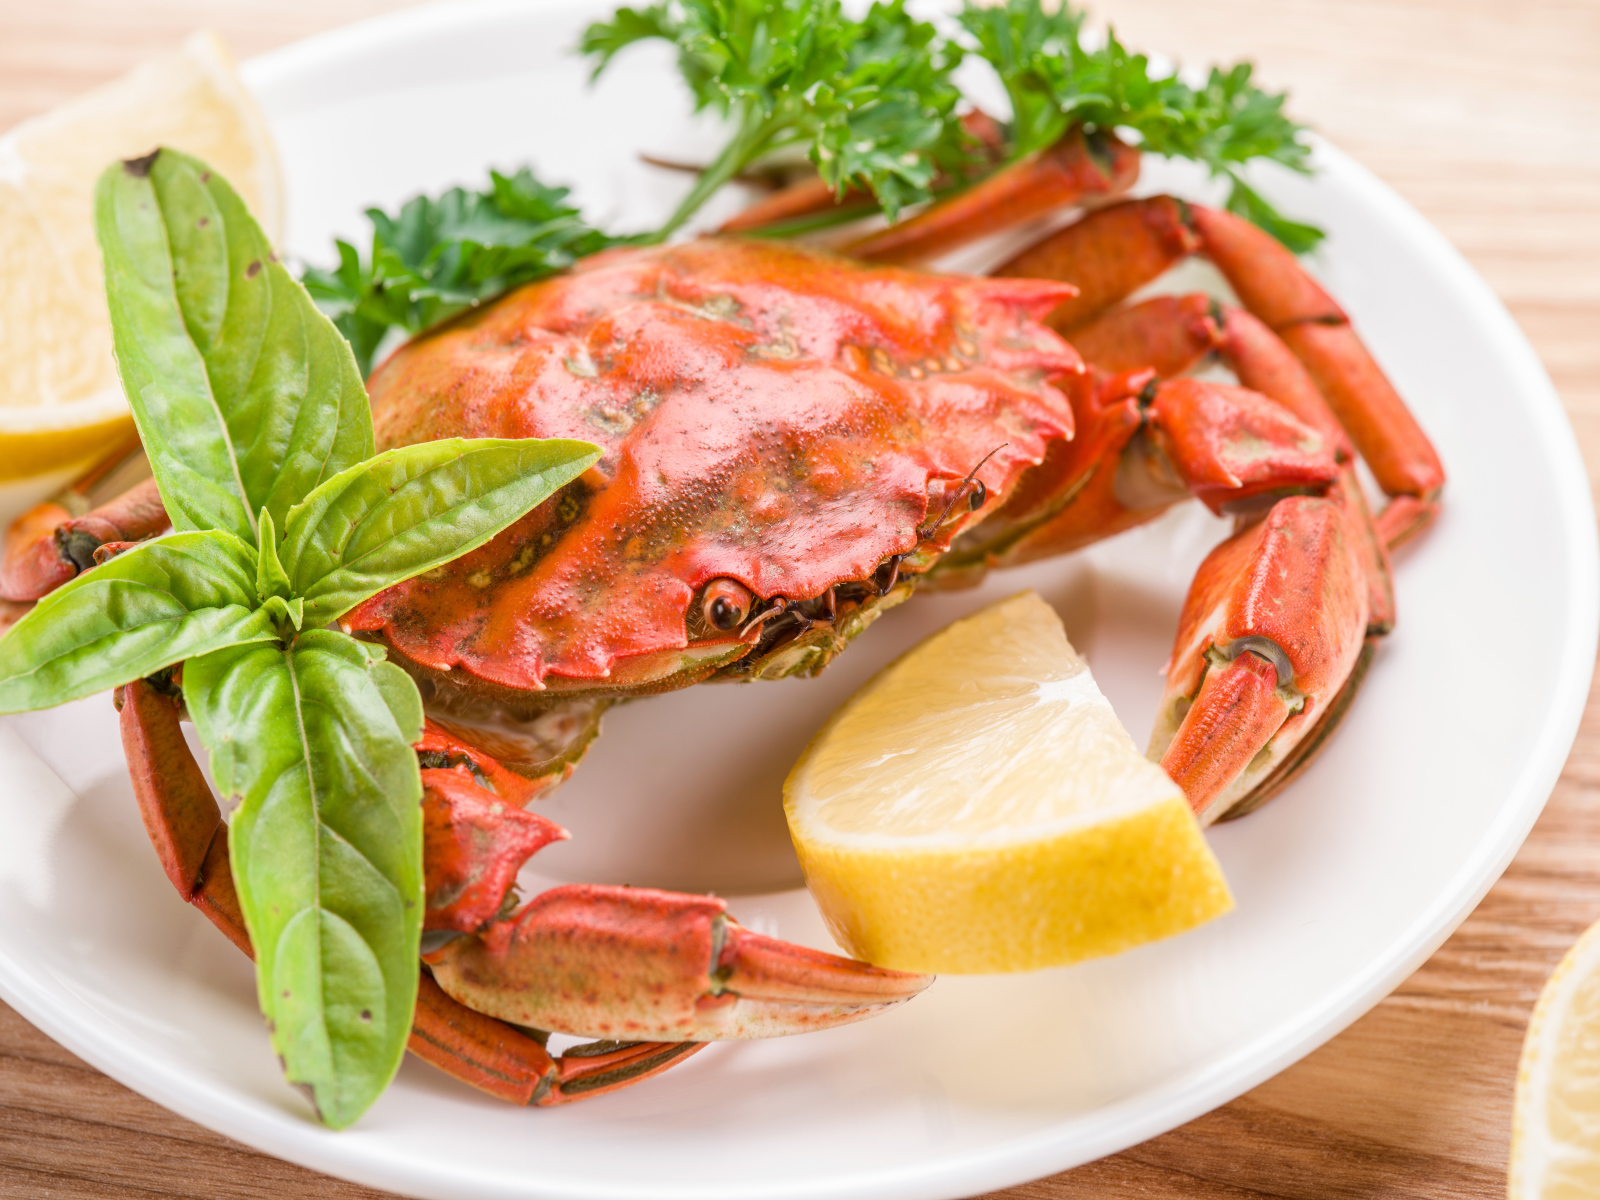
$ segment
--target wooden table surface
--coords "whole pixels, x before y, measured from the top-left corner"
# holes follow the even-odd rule
[[[1452,239],[1507,304],[1546,364],[1569,412],[1593,479],[1600,477],[1600,0],[1124,0],[1100,0],[1094,7],[1131,45],[1167,48],[1196,63],[1252,57],[1267,83],[1293,90],[1293,110],[1383,177]],[[1012,1200],[1292,1197],[1487,1197],[1503,1195],[1513,1081],[1526,1020],[1543,982],[1567,947],[1600,915],[1600,694],[1593,694],[1570,758],[1543,816],[1504,877],[1457,933],[1392,996],[1321,1050],[1231,1104],[1115,1157],[998,1194]],[[381,1194],[265,1157],[169,1113],[89,1068],[0,1004],[0,1197],[376,1197]],[[67,99],[162,50],[202,23],[220,30],[242,58],[338,24],[405,6],[396,0],[0,0],[0,129]]]

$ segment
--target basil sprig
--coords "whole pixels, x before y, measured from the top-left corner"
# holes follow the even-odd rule
[[[421,734],[422,706],[415,684],[377,648],[328,627],[340,614],[380,591],[479,546],[587,469],[600,451],[582,441],[454,439],[373,454],[373,431],[364,388],[349,346],[275,258],[257,225],[226,181],[194,158],[166,149],[107,169],[96,190],[96,210],[119,373],[175,532],[133,547],[49,594],[0,640],[0,713],[54,706],[182,664],[183,698],[211,757],[213,777],[236,810],[228,830],[233,871],[258,964],[258,996],[289,1080],[306,1086],[323,1121],[342,1128],[364,1113],[392,1078],[407,1043],[416,991],[423,901],[420,775],[412,745]]]

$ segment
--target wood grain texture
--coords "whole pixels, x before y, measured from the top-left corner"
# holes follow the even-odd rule
[[[1489,281],[1532,340],[1562,394],[1594,481],[1600,467],[1600,0],[1207,0],[1100,0],[1094,7],[1133,45],[1172,49],[1194,63],[1252,57],[1267,83],[1293,90],[1295,112],[1379,174],[1435,223]],[[1600,698],[1593,694],[1572,753],[1545,813],[1510,869],[1461,929],[1395,993],[1327,1046],[1238,1100],[1170,1133],[1089,1166],[994,1194],[1007,1200],[1245,1200],[1249,1198],[1481,1198],[1503,1196],[1513,1078],[1525,1022],[1543,982],[1566,949],[1600,913]],[[264,1157],[174,1116],[98,1074],[0,1005],[0,1197],[379,1197],[377,1193]],[[0,129],[72,96],[209,23],[243,56],[404,4],[382,0],[0,0]]]

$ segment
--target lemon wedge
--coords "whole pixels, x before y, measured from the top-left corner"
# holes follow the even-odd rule
[[[786,780],[785,805],[789,826],[808,883],[835,938],[853,955],[879,965],[920,972],[977,973],[1032,970],[1114,953],[1189,929],[1233,907],[1227,884],[1179,788],[1139,752],[1066,637],[1056,613],[1036,594],[1028,591],[961,619],[919,644],[864,685],[820,730]]]
[[[274,241],[280,233],[283,201],[278,167],[268,128],[236,75],[227,49],[213,33],[192,36],[178,49],[63,107],[20,124],[0,139],[0,482],[42,475],[86,462],[129,434],[133,424],[115,374],[99,253],[93,230],[92,195],[97,177],[110,162],[144,154],[165,144],[202,157],[229,178]]]
[[[1545,986],[1530,1021],[1520,1061],[1515,1095],[1508,1193],[1510,1200],[1569,1200],[1600,1195],[1600,925],[1591,926],[1567,954]]]

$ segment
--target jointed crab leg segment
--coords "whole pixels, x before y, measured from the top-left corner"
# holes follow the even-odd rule
[[[1125,191],[1138,177],[1140,152],[1109,135],[1087,135],[1076,126],[1053,145],[1010,164],[958,194],[934,204],[919,214],[870,234],[845,247],[845,252],[861,260],[907,266],[925,263],[977,236],[999,232],[1077,202],[1107,197]]]
[[[1387,522],[1391,545],[1405,538],[1432,519],[1444,480],[1443,468],[1428,438],[1335,302],[1299,266],[1293,254],[1265,232],[1233,214],[1195,206],[1191,218],[1204,241],[1206,255],[1222,271],[1246,307],[1274,330],[1301,360],[1367,462],[1383,491],[1403,500],[1398,514]]]
[[[559,1058],[552,1058],[541,1040],[455,1002],[425,970],[420,978],[412,1035],[408,1047],[411,1052],[455,1077],[497,1097],[517,1104],[551,1106],[616,1090],[657,1074],[703,1047],[703,1043],[596,1043],[572,1047]]]
[[[589,1037],[689,1041],[776,1036],[833,1026],[868,1017],[925,989],[932,977],[885,970],[755,934],[727,917],[721,899],[634,888],[577,884],[554,888],[535,897],[512,919],[492,926],[482,937],[457,939],[429,958],[441,987],[473,1008],[519,1025],[554,1028]]]
[[[147,480],[82,516],[73,516],[66,507],[52,501],[36,506],[17,519],[8,532],[3,560],[0,564],[0,599],[22,601],[38,599],[95,563],[94,552],[103,545],[116,542],[135,542],[157,535],[170,524],[153,480]]]
[[[1222,345],[1222,307],[1205,294],[1197,293],[1184,296],[1159,296],[1102,316],[1073,332],[1072,343],[1087,362],[1109,373],[1146,368],[1152,369],[1162,378],[1170,378],[1183,373]]]
[[[142,679],[120,688],[117,697],[124,750],[145,827],[170,882],[185,899],[192,899],[202,877],[202,869],[217,833],[223,827],[219,805],[181,733],[179,700]]]
[[[1079,295],[1057,307],[1048,322],[1060,332],[1074,331],[1199,250],[1201,242],[1190,221],[1188,205],[1168,195],[1107,205],[1024,249],[992,272],[998,276],[1066,280],[1079,288]]]

